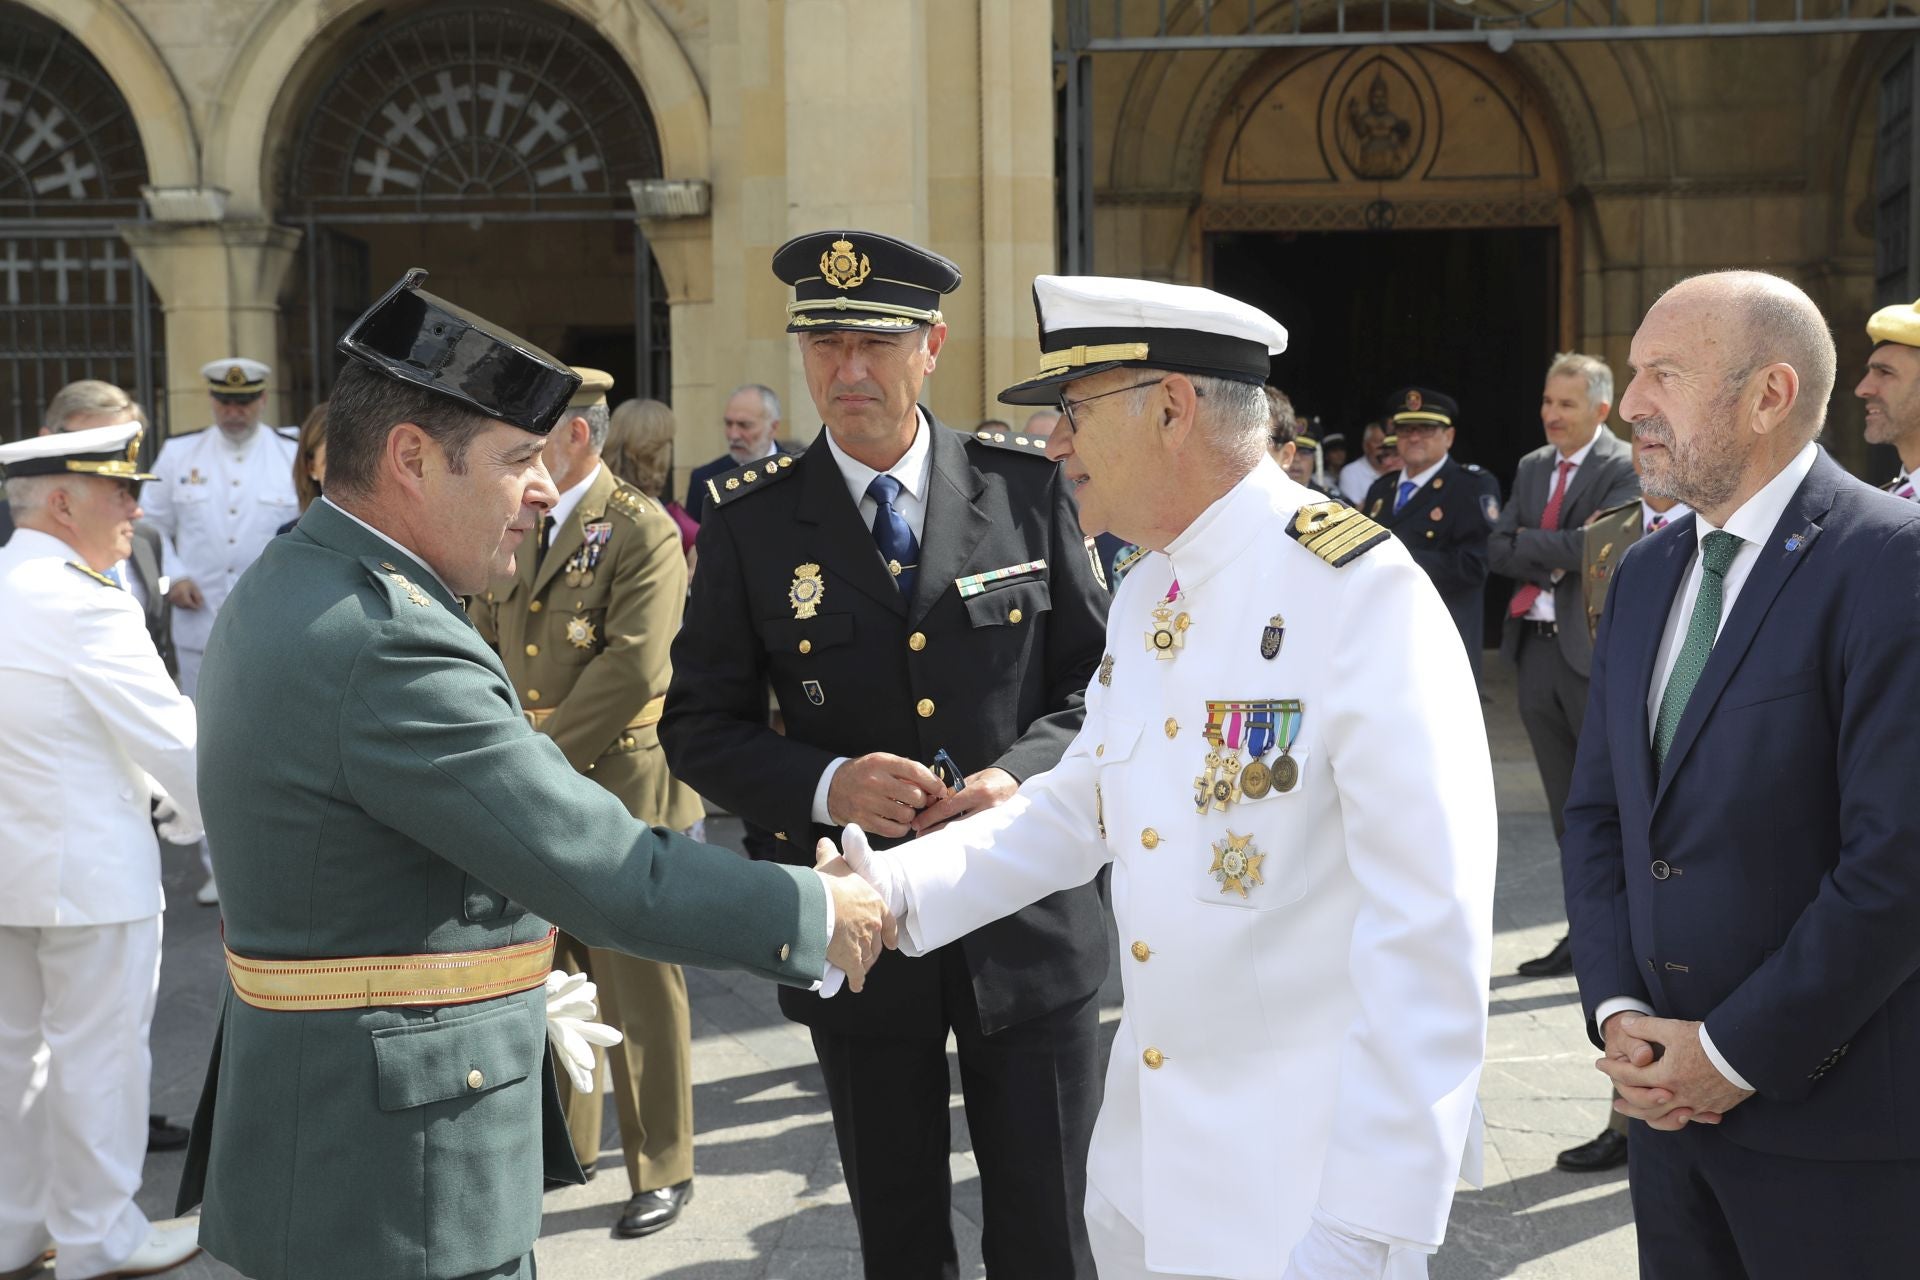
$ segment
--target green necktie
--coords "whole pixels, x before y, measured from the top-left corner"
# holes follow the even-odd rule
[[[1739,537],[1721,530],[1706,534],[1701,547],[1703,570],[1698,592],[1680,651],[1662,695],[1655,731],[1654,750],[1656,765],[1663,765],[1692,692],[1707,663],[1719,629],[1723,605],[1723,578],[1743,542]]]

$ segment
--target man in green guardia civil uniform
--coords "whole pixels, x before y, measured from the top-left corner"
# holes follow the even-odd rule
[[[705,812],[698,795],[670,775],[657,730],[671,673],[669,650],[684,613],[688,575],[678,527],[658,504],[614,475],[600,460],[610,421],[607,394],[614,380],[602,370],[575,367],[582,383],[544,446],[544,464],[559,494],[513,573],[493,578],[468,609],[482,636],[497,650],[533,726],[551,738],[574,767],[621,800],[633,817],[681,832],[693,826]],[[575,1154],[590,1173],[602,1147],[604,1066],[610,1066],[630,1196],[613,1225],[616,1236],[650,1235],[676,1221],[692,1192],[694,1141],[689,1005],[682,968],[582,943],[564,932],[557,937],[557,964],[569,972],[586,973],[596,986],[601,1019],[625,1037],[596,1058],[593,1087],[578,1091],[564,1075],[558,1083]]]
[[[200,795],[222,895],[229,981],[180,1193],[182,1211],[200,1202],[205,1249],[254,1280],[437,1280],[532,1276],[543,1176],[580,1181],[559,1109],[546,1042],[577,1044],[579,1030],[550,1024],[546,995],[554,922],[582,941],[670,962],[742,969],[793,985],[862,981],[892,924],[837,860],[812,869],[749,862],[638,821],[529,724],[507,672],[465,615],[460,601],[512,567],[515,549],[557,499],[540,451],[579,379],[546,353],[421,289],[417,270],[392,287],[339,342],[350,359],[329,399],[329,492],[238,581],[211,636],[200,683]]]

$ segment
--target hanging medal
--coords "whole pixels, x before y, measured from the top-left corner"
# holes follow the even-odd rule
[[[1251,759],[1240,774],[1240,784],[1243,795],[1249,799],[1262,799],[1271,791],[1273,779],[1272,771],[1263,761],[1263,757],[1272,749],[1275,739],[1275,710],[1271,704],[1262,704],[1248,714],[1247,748]]]
[[[1280,745],[1280,754],[1270,766],[1272,789],[1282,793],[1290,792],[1299,782],[1299,766],[1290,753],[1302,727],[1304,716],[1303,701],[1295,699],[1274,701],[1270,705],[1278,721],[1278,741]]]
[[[1208,720],[1203,733],[1209,749],[1204,761],[1202,773],[1194,779],[1196,809],[1198,813],[1205,814],[1211,803],[1215,780],[1223,762],[1223,717],[1218,716],[1214,709],[1216,704],[1208,703]]]
[[[1179,583],[1176,578],[1171,584],[1166,595],[1151,611],[1152,625],[1145,635],[1146,648],[1159,660],[1172,660],[1176,651],[1184,647],[1186,633],[1191,624],[1190,615],[1185,611],[1176,612],[1175,607],[1181,595]]]

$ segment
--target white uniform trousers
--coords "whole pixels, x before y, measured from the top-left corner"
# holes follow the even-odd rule
[[[58,1275],[88,1277],[112,1271],[148,1238],[149,1222],[133,1200],[141,1184],[148,1133],[150,1070],[149,1034],[157,990],[162,920],[157,916],[123,923],[61,927],[0,926],[0,1272],[36,1259],[50,1244],[58,1249]]]
[[[1150,1270],[1146,1264],[1144,1235],[1091,1183],[1086,1193],[1085,1214],[1091,1248],[1100,1280],[1219,1280],[1215,1277]],[[1427,1255],[1418,1251],[1395,1249],[1390,1254],[1382,1280],[1424,1280],[1427,1275]],[[1284,1274],[1288,1258],[1275,1258],[1271,1275],[1277,1280]]]

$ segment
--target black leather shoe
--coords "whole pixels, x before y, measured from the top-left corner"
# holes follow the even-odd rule
[[[1569,937],[1564,935],[1546,955],[1524,962],[1517,966],[1517,974],[1526,977],[1542,977],[1567,975],[1573,971]]]
[[[1599,1172],[1614,1169],[1626,1164],[1628,1159],[1628,1137],[1608,1129],[1591,1141],[1558,1153],[1555,1166],[1564,1171],[1579,1173]]]
[[[186,1127],[169,1124],[164,1116],[150,1114],[147,1150],[153,1152],[176,1150],[187,1146],[190,1139],[190,1132]]]
[[[674,1186],[639,1193],[630,1198],[614,1227],[614,1235],[625,1238],[637,1238],[660,1231],[675,1222],[693,1195],[693,1183],[690,1179]]]

